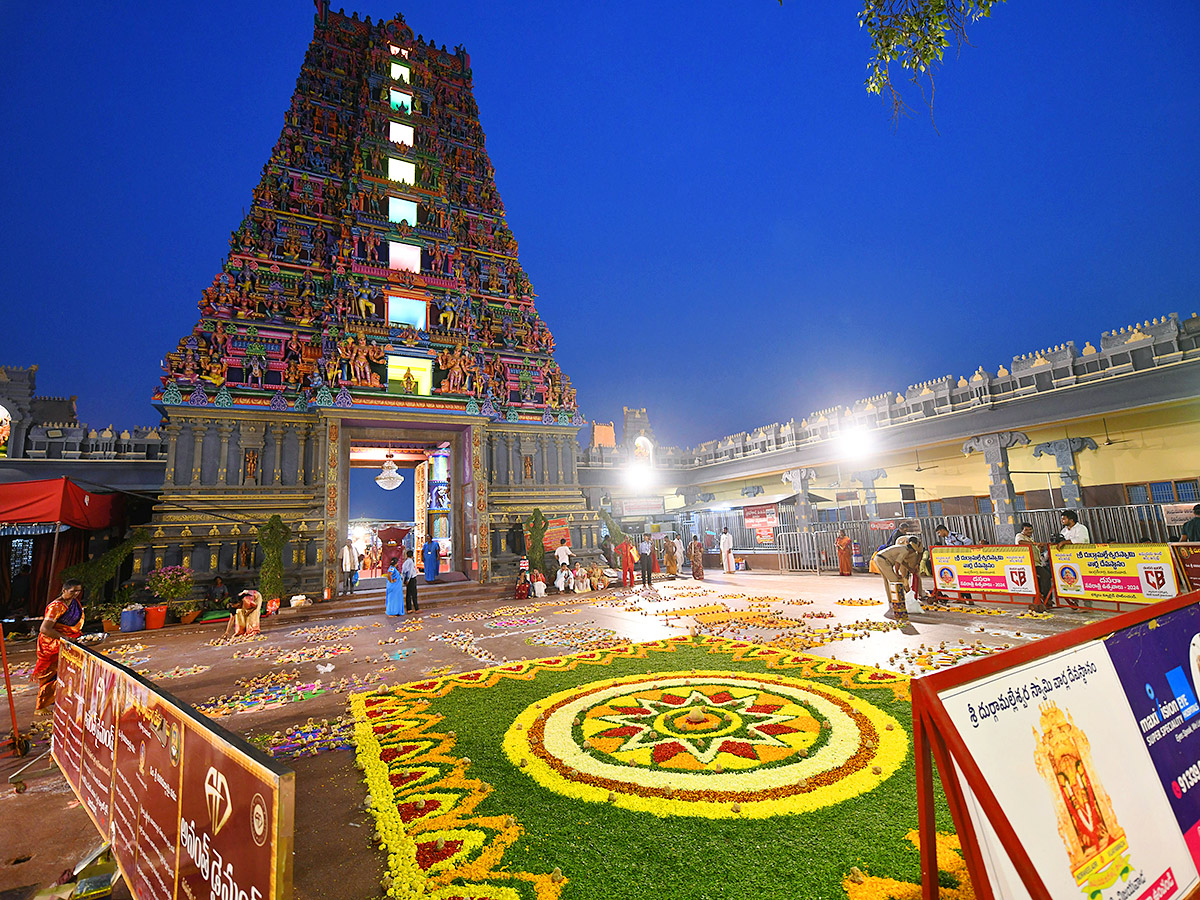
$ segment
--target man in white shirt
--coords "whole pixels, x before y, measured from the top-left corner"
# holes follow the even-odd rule
[[[654,554],[654,550],[650,535],[648,533],[644,533],[637,547],[639,555],[639,567],[641,574],[643,586],[650,587],[652,583],[652,574]]]
[[[728,529],[726,526],[721,533],[719,546],[724,573],[732,573],[735,569],[735,565],[733,555],[733,537],[728,533]]]
[[[401,570],[401,579],[405,592],[405,604],[406,612],[414,612],[419,611],[417,596],[417,569],[414,558],[414,551],[410,549],[406,551],[406,557]]]
[[[554,555],[560,566],[564,564],[570,565],[570,560],[573,555],[573,552],[566,542],[566,538],[560,539],[560,545],[554,550]]]
[[[684,545],[680,536],[677,532],[674,538],[674,542],[676,549],[676,559],[677,559],[680,572],[683,571],[685,559],[684,554]]]
[[[574,585],[574,580],[573,575],[567,563],[563,562],[560,567],[555,580],[555,585],[560,593],[565,593],[573,591]]]
[[[1087,527],[1080,523],[1076,510],[1062,510],[1060,517],[1062,526],[1060,533],[1062,540],[1059,544],[1060,549],[1064,544],[1090,544],[1092,541]]]
[[[340,563],[343,577],[342,592],[353,594],[352,574],[358,569],[358,555],[351,543],[347,541],[342,548],[340,556]]]

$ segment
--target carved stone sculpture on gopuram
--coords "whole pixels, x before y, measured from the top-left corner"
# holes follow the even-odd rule
[[[357,421],[431,422],[482,434],[530,430],[538,446],[560,443],[570,452],[583,419],[576,408],[574,390],[554,359],[554,339],[535,307],[535,294],[518,258],[518,244],[506,222],[473,93],[470,57],[461,45],[450,52],[415,34],[402,17],[380,22],[331,10],[326,0],[318,0],[314,31],[276,141],[244,216],[230,235],[228,256],[198,298],[199,320],[168,354],[153,399],[171,425],[166,494],[206,491],[229,500],[268,486],[296,496],[260,510],[291,508],[293,535],[300,523],[299,507],[320,512],[330,507],[337,448],[330,445],[330,422]],[[339,530],[346,511],[339,505],[336,522],[326,513],[304,521],[313,546],[296,548],[300,566],[327,567],[325,533]],[[585,509],[581,493],[566,491],[576,472],[571,459],[554,508],[561,513]],[[189,514],[160,508],[161,544],[172,538],[169,522],[184,522]],[[475,481],[490,485],[504,462],[480,470]],[[480,467],[491,438],[479,444],[471,467]],[[153,554],[184,557],[195,548]],[[212,556],[214,569],[223,567],[222,549]],[[545,462],[539,471],[557,472],[557,464]]]

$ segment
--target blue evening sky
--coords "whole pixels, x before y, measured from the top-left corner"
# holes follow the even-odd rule
[[[416,32],[471,52],[482,125],[522,258],[586,417],[620,422],[622,405],[646,406],[661,442],[687,445],[946,374],[965,374],[1065,340],[1098,342],[1100,332],[1170,312],[1193,313],[1200,279],[1197,80],[1200,4],[1171,2],[1009,2],[971,30],[973,46],[947,61],[938,77],[934,126],[910,89],[914,115],[894,129],[887,109],[862,89],[869,38],[856,24],[857,3],[685,0],[593,3],[412,0],[400,8]],[[160,359],[195,322],[200,291],[215,274],[278,134],[312,30],[313,6],[300,0],[201,3],[6,3],[0,50],[0,121],[5,122],[1,363],[38,366],[41,394],[78,394],[80,418],[96,426],[150,424]],[[364,0],[359,13],[387,18],[397,7]]]

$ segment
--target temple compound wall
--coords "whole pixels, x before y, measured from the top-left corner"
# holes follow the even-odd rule
[[[205,574],[250,572],[259,562],[255,531],[276,513],[292,531],[284,556],[288,590],[334,590],[336,556],[350,521],[348,482],[354,448],[404,445],[449,451],[451,475],[438,489],[451,508],[438,524],[453,552],[449,567],[481,581],[515,572],[517,547],[510,534],[534,507],[567,520],[577,547],[597,547],[599,522],[577,486],[578,414],[573,386],[554,360],[554,339],[540,315],[496,186],[472,89],[470,57],[461,46],[451,52],[415,35],[401,17],[376,23],[332,11],[322,1],[291,103],[246,215],[231,235],[229,256],[199,298],[199,322],[167,355],[154,402],[164,415],[165,475],[150,546],[135,558],[136,573],[182,561]]]
[[[797,524],[813,530],[839,520],[910,515],[981,515],[993,518],[998,536],[1006,536],[1025,510],[1195,502],[1200,466],[1200,317],[1172,314],[1102,334],[1097,348],[1088,341],[1080,351],[1071,343],[1019,355],[993,373],[980,367],[970,378],[946,376],[836,407],[819,410],[800,420],[766,426],[689,448],[653,447],[653,493],[660,499],[664,517],[677,519],[693,511],[729,509],[803,495],[809,501],[797,505]],[[635,437],[652,433],[640,412],[627,410],[623,440],[618,444],[613,423],[594,423],[591,443],[580,460],[581,482],[594,506],[637,498],[624,474],[638,463]]]

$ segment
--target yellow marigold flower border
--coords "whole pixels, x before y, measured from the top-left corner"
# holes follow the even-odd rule
[[[420,680],[394,687],[381,685],[373,691],[351,695],[349,703],[353,717],[357,761],[369,790],[369,807],[376,821],[379,848],[387,853],[386,895],[397,900],[436,900],[468,894],[491,900],[519,900],[519,892],[498,882],[517,880],[532,884],[537,900],[558,900],[569,879],[543,874],[510,870],[502,861],[505,851],[523,831],[514,817],[476,817],[475,808],[491,791],[490,785],[464,776],[463,761],[452,755],[455,738],[434,729],[441,717],[423,712],[429,698],[443,697],[456,688],[488,688],[505,679],[531,680],[540,670],[571,671],[582,665],[608,665],[615,659],[647,659],[651,653],[671,653],[680,645],[705,649],[714,654],[729,654],[733,661],[750,660],[761,662],[769,669],[798,670],[795,675],[839,678],[844,688],[890,690],[896,700],[911,700],[909,679],[906,675],[715,636],[683,637],[503,665]],[[422,870],[417,861],[419,848],[458,828],[473,828],[485,833],[477,855],[465,864],[432,872]],[[462,797],[449,811],[420,817],[405,825],[398,804],[412,796],[451,790]],[[415,778],[408,786],[393,787],[377,726],[387,725],[391,743],[409,742],[417,747],[402,759]],[[368,700],[376,707],[368,712]]]

